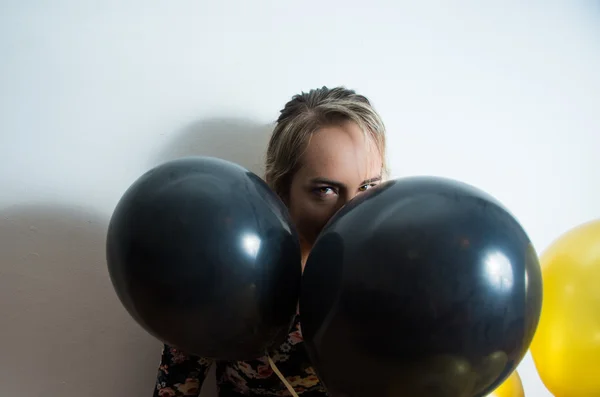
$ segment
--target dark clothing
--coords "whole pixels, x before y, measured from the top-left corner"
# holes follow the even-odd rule
[[[217,385],[220,397],[255,396],[290,396],[289,392],[269,364],[267,356],[256,360],[240,362],[216,362]],[[164,347],[155,390],[153,396],[160,397],[198,396],[205,377],[212,364],[212,360],[186,354],[178,350],[165,345]],[[319,381],[310,363],[306,353],[300,330],[299,316],[297,316],[292,331],[285,342],[272,354],[271,358],[279,370],[294,389],[296,393],[304,397],[326,397],[327,393]]]

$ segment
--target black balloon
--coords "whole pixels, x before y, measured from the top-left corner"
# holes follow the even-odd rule
[[[125,192],[112,215],[107,236],[107,258],[109,273],[118,296],[129,313],[143,328],[163,342],[200,356],[226,360],[241,360],[259,357],[285,340],[296,314],[301,278],[301,258],[298,237],[283,203],[258,176],[233,163],[211,157],[191,157],[168,162],[154,168],[143,175]]]
[[[410,177],[386,182],[351,201],[334,216],[322,232],[308,258],[303,277],[300,304],[302,330],[307,349],[318,375],[333,397],[404,397],[423,396],[446,397],[472,397],[487,395],[508,377],[525,355],[538,324],[542,298],[542,281],[538,258],[525,231],[514,217],[497,201],[482,191],[460,182],[438,177]]]

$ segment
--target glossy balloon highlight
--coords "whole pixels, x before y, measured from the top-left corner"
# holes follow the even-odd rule
[[[118,296],[126,309],[143,328],[162,341],[192,354],[223,360],[240,360],[257,358],[284,341],[295,317],[301,278],[300,248],[297,236],[284,205],[260,178],[242,167],[230,162],[210,157],[191,157],[168,162],[151,169],[134,182],[121,198],[112,216],[107,236],[107,259],[110,276]]]
[[[317,373],[333,397],[411,397],[415,396],[480,397],[492,392],[511,374],[526,353],[538,323],[542,300],[542,282],[538,258],[525,231],[514,217],[495,199],[475,187],[453,180],[435,177],[411,177],[386,182],[352,200],[333,217],[322,232],[308,258],[303,277],[300,304],[302,330],[308,351]]]

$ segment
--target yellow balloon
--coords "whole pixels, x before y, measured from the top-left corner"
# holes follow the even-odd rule
[[[501,385],[490,394],[486,397],[525,397],[521,379],[516,369]]]
[[[546,387],[557,397],[583,397],[600,396],[600,219],[575,227],[558,238],[540,257],[542,271],[544,294],[540,321],[530,348],[539,375]]]

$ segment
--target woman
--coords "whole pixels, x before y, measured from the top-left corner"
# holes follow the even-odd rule
[[[300,236],[303,268],[313,243],[321,230],[334,213],[355,196],[380,183],[386,174],[385,147],[385,126],[367,98],[342,87],[331,89],[324,87],[292,97],[281,112],[267,149],[265,178],[270,187],[279,195],[288,208]],[[217,362],[216,372],[220,396],[260,395],[265,396],[286,396],[291,394],[271,366],[267,356],[256,360],[244,362]],[[212,360],[188,355],[168,346],[164,347],[154,397],[198,396],[205,376],[212,364]],[[298,315],[286,342],[271,357],[276,367],[299,396],[306,397],[319,397],[327,395],[310,364],[303,345]]]

